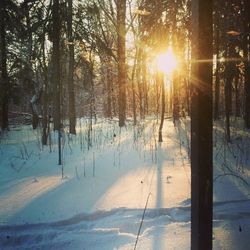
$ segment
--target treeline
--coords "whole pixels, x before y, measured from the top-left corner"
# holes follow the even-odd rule
[[[120,127],[124,126],[127,118],[132,116],[134,124],[152,114],[161,117],[162,122],[167,114],[175,120],[181,116],[190,114],[190,92],[191,81],[197,81],[202,89],[202,83],[191,77],[191,67],[192,63],[191,47],[195,42],[192,37],[192,27],[191,23],[192,13],[190,0],[159,1],[139,0],[85,0],[1,0],[0,4],[1,92],[0,122],[2,130],[7,129],[9,125],[9,111],[32,112],[32,124],[35,129],[40,123],[42,127],[42,142],[46,145],[51,121],[57,131],[64,125],[68,127],[70,133],[76,134],[76,118],[85,116],[95,120],[97,116],[118,117]],[[250,128],[249,34],[249,1],[227,0],[222,3],[214,0],[213,22],[214,32],[213,36],[214,46],[213,88],[214,96],[214,119],[226,118],[227,140],[230,141],[230,116],[243,117],[246,127]],[[179,62],[178,69],[167,79],[158,72],[154,62],[155,56],[169,47],[171,46]]]

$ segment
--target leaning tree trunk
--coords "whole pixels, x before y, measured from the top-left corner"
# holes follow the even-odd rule
[[[117,27],[118,37],[117,41],[118,53],[118,71],[119,93],[119,126],[122,127],[125,125],[126,115],[126,76],[125,55],[125,38],[126,32],[125,28],[126,8],[126,0],[117,0]]]
[[[9,102],[9,81],[7,69],[7,55],[6,34],[6,24],[5,20],[6,12],[5,14],[6,8],[6,0],[1,0],[0,3],[0,43],[1,63],[1,70],[0,68],[1,74],[1,87],[0,85],[1,91],[0,97],[1,105],[1,119],[0,117],[1,124],[1,128],[4,130],[8,128],[8,122]]]
[[[67,22],[68,34],[68,42],[69,52],[68,57],[69,55],[68,75],[68,85],[69,105],[69,132],[72,134],[76,134],[76,121],[75,106],[75,102],[74,83],[74,45],[72,27],[72,19],[73,13],[72,0],[68,0],[68,18]]]

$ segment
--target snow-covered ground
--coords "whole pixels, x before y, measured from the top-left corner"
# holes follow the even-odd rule
[[[135,249],[190,249],[190,177],[188,121],[184,120],[174,127],[171,120],[164,120],[164,143],[158,144],[158,126],[155,119],[149,119],[136,127],[129,124],[120,131],[116,121],[101,121],[93,126],[92,132],[87,130],[87,121],[83,120],[79,124],[77,136],[71,136],[66,133],[63,134],[63,179],[62,175],[62,166],[58,166],[57,134],[51,135],[51,146],[42,147],[39,138],[40,131],[34,131],[28,126],[14,127],[8,134],[2,135],[0,146],[0,249]],[[230,154],[230,149],[225,149],[218,125],[215,135],[214,228],[214,249],[249,249],[250,239],[250,187],[245,183],[250,181],[250,165],[246,159],[238,162],[238,158]],[[247,148],[238,150],[240,144],[234,143],[231,150],[239,155],[242,150],[247,155]],[[241,173],[236,178],[235,173]]]

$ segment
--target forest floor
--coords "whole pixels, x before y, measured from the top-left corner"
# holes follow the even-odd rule
[[[93,131],[88,130],[88,121],[82,120],[78,122],[77,136],[70,135],[65,132],[62,136],[63,146],[63,166],[58,166],[57,133],[51,133],[50,146],[41,146],[39,130],[33,131],[30,125],[13,126],[10,132],[1,136],[0,151],[0,249],[108,249],[182,249],[190,249],[190,172],[189,119],[183,119],[174,126],[172,120],[164,120],[163,143],[158,143],[158,124],[152,117],[134,128],[130,123],[120,131],[116,121],[103,120],[93,125]],[[219,122],[214,129],[214,216],[213,249],[241,250],[249,249],[250,239],[250,145],[249,132],[233,128],[232,143],[228,144],[224,143],[224,132]]]

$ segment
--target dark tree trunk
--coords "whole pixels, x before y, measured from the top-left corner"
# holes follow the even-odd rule
[[[230,118],[231,108],[230,110],[231,104],[231,91],[230,91],[232,87],[231,84],[233,78],[230,76],[230,72],[228,76],[226,76],[225,83],[224,93],[225,95],[225,107],[226,125],[226,141],[229,142],[230,142]]]
[[[1,63],[1,87],[0,85],[1,91],[0,97],[1,103],[1,119],[0,117],[1,123],[1,128],[4,130],[8,128],[8,122],[9,102],[9,81],[7,69],[7,55],[6,34],[6,24],[5,20],[6,12],[5,14],[6,8],[6,0],[1,0],[0,3],[0,43]]]
[[[59,0],[54,0],[52,12],[53,26],[53,38],[52,36],[53,44],[52,64],[53,70],[53,76],[52,74],[53,82],[54,104],[54,129],[56,130],[60,130],[61,128],[61,91],[60,62],[61,58],[60,53],[60,25],[59,4]]]
[[[219,30],[217,26],[215,41],[215,45],[216,61],[215,78],[215,89],[214,106],[214,120],[217,120],[219,117],[219,109],[220,91],[220,86],[219,69],[220,66],[219,61]],[[216,18],[217,23],[218,22],[218,18]],[[217,12],[216,15],[218,15]]]
[[[69,55],[68,53],[69,59],[68,78],[68,84],[69,104],[69,123],[70,127],[69,128],[69,132],[72,134],[76,134],[76,128],[75,130],[76,124],[75,104],[74,81],[74,44],[72,28],[72,19],[73,13],[72,0],[68,0],[68,18],[67,22],[68,34],[68,41]]]
[[[213,116],[214,120],[217,120],[219,117],[219,113],[220,93],[220,77],[219,73],[220,65],[219,59],[220,45],[220,14],[219,10],[218,1],[213,5],[215,6],[214,17],[214,52],[216,56],[216,64],[215,73],[214,78],[215,76],[214,89],[214,101]]]
[[[148,112],[148,100],[147,83],[147,75],[146,58],[146,54],[145,49],[142,54],[142,81],[143,97],[143,110],[144,118],[145,116]]]
[[[173,76],[173,122],[175,123],[179,118],[179,103],[178,88],[179,88],[178,85],[179,85],[178,80],[179,80],[177,74],[176,76],[176,72]]]
[[[212,61],[213,57],[212,40],[213,35],[212,24],[212,11],[213,1],[192,0],[192,26],[193,30],[192,51],[193,61],[207,61],[198,63],[192,65],[192,85],[191,94],[192,98],[191,109],[191,250],[212,250],[212,234],[213,188],[213,166],[212,129],[212,81]]]
[[[125,125],[126,115],[126,75],[125,54],[125,40],[126,32],[125,28],[126,8],[126,0],[117,0],[117,24],[118,38],[117,42],[118,50],[118,71],[119,93],[119,126],[122,127]]]
[[[42,96],[43,107],[42,110],[42,143],[43,145],[47,145],[47,142],[49,130],[49,122],[50,122],[48,118],[49,118],[48,115],[48,74],[46,62],[45,43],[45,33],[44,35],[42,44],[43,60],[43,64],[44,80],[44,84]]]
[[[229,142],[230,142],[230,118],[232,111],[232,84],[235,72],[235,66],[233,62],[229,61],[227,61],[225,67],[225,80],[224,91],[225,103],[225,107],[226,127],[226,141]],[[228,59],[232,58],[233,52],[233,48],[230,44],[228,47],[228,56],[227,54]]]
[[[61,72],[60,67],[61,63],[60,62],[61,58],[60,53],[60,23],[59,0],[54,0],[52,9],[53,31],[53,52],[52,56],[53,78],[54,100],[54,129],[59,131],[58,132],[58,164],[62,166],[61,149],[61,130],[62,126],[61,121],[61,75],[60,77]],[[62,178],[63,176],[63,168],[62,170]]]
[[[162,103],[161,117],[159,129],[159,137],[158,141],[161,142],[163,142],[162,131],[164,122],[165,110],[165,90],[163,74],[161,73],[159,73],[158,80],[159,78],[159,82],[161,85],[161,89],[162,95],[161,99]]]
[[[240,78],[238,74],[236,78],[235,76],[235,117],[240,117],[240,97],[239,86]]]
[[[220,82],[218,68],[219,67],[218,58],[216,64],[215,81],[215,89],[214,106],[214,120],[217,120],[219,117],[219,110],[220,94]]]
[[[250,11],[249,13],[250,6],[250,2],[249,0],[245,0],[245,11],[246,27],[245,31],[247,34],[246,36],[245,34],[245,39],[244,43],[245,43],[244,49],[245,67],[245,87],[244,85],[245,91],[245,106],[244,115],[245,127],[249,129],[250,129],[250,66],[249,53],[249,49],[250,43],[249,45],[250,37]]]
[[[250,64],[249,59],[246,63],[245,72],[245,87],[244,85],[245,93],[245,110],[244,115],[245,127],[249,129],[250,129]]]
[[[113,88],[112,83],[111,70],[111,66],[109,61],[107,59],[106,65],[107,69],[106,69],[107,89],[107,117],[112,118],[112,90]]]
[[[186,110],[188,115],[190,115],[190,83],[188,77],[187,77],[184,79],[185,83],[185,92],[186,106]]]

